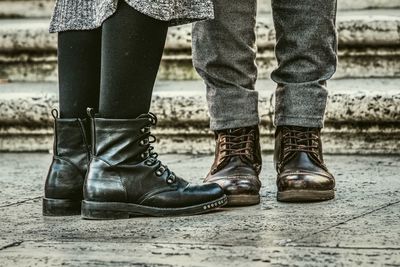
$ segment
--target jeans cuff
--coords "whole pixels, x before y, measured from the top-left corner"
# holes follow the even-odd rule
[[[216,119],[211,119],[210,122],[210,126],[211,130],[215,131],[220,130],[236,128],[253,126],[259,124],[259,119],[258,115],[250,117],[232,120]]]
[[[319,128],[323,128],[324,124],[323,117],[311,117],[291,116],[275,116],[274,122],[275,126],[291,126],[308,127]]]
[[[258,103],[258,92],[254,90],[250,90],[239,86],[232,88],[218,88],[208,87],[207,99],[210,117],[210,128],[213,130],[218,130],[250,126],[259,124]]]
[[[276,91],[275,106],[275,119],[274,121],[276,126],[285,125],[312,127],[323,127],[323,121],[327,100],[328,92],[325,86],[317,82],[310,82],[308,83],[299,83],[295,84],[291,83],[283,84],[279,85]]]

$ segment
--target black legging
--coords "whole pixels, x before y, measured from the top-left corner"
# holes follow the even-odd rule
[[[148,112],[150,107],[152,91],[159,66],[165,42],[168,26],[167,22],[154,19],[138,12],[123,1],[121,1],[115,14],[104,22],[101,29],[82,31],[68,31],[59,33],[58,46],[59,86],[60,110],[61,117],[66,118],[84,117],[88,106],[98,109],[101,117],[110,118],[135,118],[139,115]]]

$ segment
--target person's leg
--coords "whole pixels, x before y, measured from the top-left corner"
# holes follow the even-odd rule
[[[135,118],[141,114],[148,113],[150,106],[153,87],[159,66],[165,43],[166,36],[168,29],[168,22],[154,19],[138,12],[123,1],[120,1],[119,7],[114,15],[105,21],[103,25],[102,50],[101,90],[100,105],[100,116],[108,118]]]
[[[168,22],[164,22],[144,15],[134,9],[124,2],[120,2],[116,13],[103,23],[102,66],[100,105],[100,113],[96,116],[92,115],[93,135],[92,157],[84,188],[84,199],[82,203],[82,214],[84,218],[95,219],[109,219],[128,218],[133,215],[167,216],[172,215],[189,215],[207,212],[225,204],[227,199],[222,189],[217,184],[212,184],[197,186],[191,186],[184,180],[178,177],[166,166],[161,163],[152,145],[156,141],[154,136],[150,134],[150,128],[158,122],[156,116],[149,111],[153,86],[163,50],[168,26]]]
[[[215,20],[196,22],[193,27],[193,62],[196,69],[205,82],[207,90],[207,98],[210,116],[210,128],[215,131],[216,146],[215,161],[204,182],[217,182],[224,188],[229,200],[229,205],[245,205],[256,204],[260,202],[259,192],[261,184],[258,177],[261,167],[261,159],[258,126],[259,121],[258,110],[258,93],[254,90],[257,77],[255,31],[257,4],[256,0],[237,0],[233,2],[225,0],[214,0]]]
[[[101,29],[84,31],[67,31],[58,33],[58,56],[59,90],[60,118],[84,118],[86,115],[86,107],[92,107],[98,109],[99,102],[100,82],[101,54]]]
[[[335,73],[337,61],[337,40],[335,24],[336,14],[336,0],[323,0],[319,1],[305,0],[298,1],[272,0],[273,17],[276,33],[276,56],[278,63],[278,68],[271,73],[271,78],[278,84],[276,92],[275,123],[277,127],[275,154],[275,162],[278,173],[278,200],[285,201],[313,201],[330,199],[334,197],[334,177],[330,174],[323,161],[322,148],[320,136],[320,130],[323,126],[323,121],[327,98],[326,82]]]
[[[43,214],[48,216],[80,214],[83,184],[89,160],[89,138],[87,134],[89,126],[86,118],[86,108],[90,106],[97,109],[99,100],[101,36],[101,29],[86,31],[69,31],[59,33],[58,38],[59,97],[60,107],[60,119],[55,109],[52,113],[55,119],[54,126],[54,136],[53,159],[45,183],[45,195],[43,201]]]
[[[233,3],[225,0],[215,0],[214,4],[215,20],[202,21],[194,23],[192,32],[193,58],[194,67],[205,82],[207,91],[207,98],[210,116],[210,129],[219,130],[253,126],[259,124],[258,107],[258,92],[254,90],[257,77],[255,31],[257,4],[256,0],[237,0]]]
[[[335,25],[336,11],[336,0],[323,0],[319,1],[307,0],[296,1],[272,0],[273,16],[276,34],[276,45],[275,50],[278,63],[277,69],[272,72],[271,77],[278,85],[276,93],[275,126],[288,125],[310,127],[322,127],[327,98],[326,81],[335,73],[337,61],[336,55],[337,41]]]

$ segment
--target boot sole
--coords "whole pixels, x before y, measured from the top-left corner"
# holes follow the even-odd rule
[[[246,206],[255,205],[260,203],[260,195],[248,195],[243,194],[239,195],[229,195],[227,196],[228,200],[227,206]]]
[[[288,190],[290,191],[278,192],[277,195],[277,200],[283,202],[313,202],[329,200],[333,199],[335,197],[335,193],[334,190],[323,190],[319,191],[315,190]]]
[[[227,196],[222,197],[213,201],[197,205],[179,208],[160,208],[128,203],[112,202],[98,202],[82,200],[82,218],[87,219],[101,220],[108,219],[126,219],[137,216],[151,216],[155,217],[174,216],[182,216],[195,215],[209,212],[227,204]]]
[[[81,201],[72,200],[66,199],[59,199],[43,198],[42,204],[42,208],[43,216],[67,216],[80,215],[81,213]]]

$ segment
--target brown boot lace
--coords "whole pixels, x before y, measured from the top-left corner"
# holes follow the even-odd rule
[[[323,162],[322,156],[320,152],[320,132],[319,128],[293,127],[281,127],[282,134],[282,138],[283,146],[282,152],[283,164],[292,158],[296,153],[300,152],[304,152],[308,154],[313,160],[317,164],[323,168],[326,168]]]
[[[251,160],[253,159],[254,139],[255,132],[254,128],[247,130],[250,128],[235,128],[237,129],[232,129],[225,131],[220,132],[221,135],[220,140],[223,140],[219,144],[219,150],[222,155],[221,162],[228,158],[235,156],[243,156],[247,157]]]

